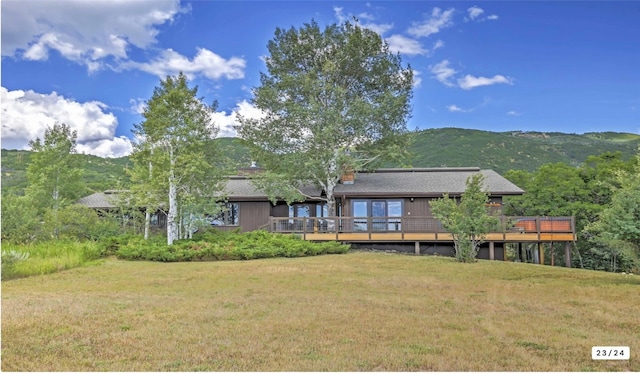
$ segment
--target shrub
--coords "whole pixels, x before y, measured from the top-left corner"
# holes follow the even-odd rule
[[[125,244],[122,238],[109,239],[104,245],[106,250],[113,250],[118,258],[130,260],[143,260],[168,262],[179,261],[234,260],[244,260],[277,257],[297,257],[313,255],[347,253],[349,246],[334,242],[317,243],[305,241],[295,236],[270,233],[263,231],[257,231],[245,233],[210,230],[196,234],[192,240],[180,240],[175,242],[173,246],[168,246],[161,242],[145,241],[138,238],[130,238]]]

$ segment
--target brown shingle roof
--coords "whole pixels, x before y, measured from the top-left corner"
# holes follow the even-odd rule
[[[481,173],[485,178],[485,187],[492,195],[519,195],[525,192],[493,170],[482,170],[478,168],[415,168],[413,169],[380,169],[370,173],[358,173],[354,184],[337,184],[334,194],[349,196],[363,195],[390,196],[394,195],[411,196],[441,196],[444,192],[453,195],[460,195],[466,188],[466,179],[476,173]],[[265,194],[254,187],[250,180],[243,177],[232,177],[227,184],[227,190],[229,198],[266,198]],[[317,188],[305,188],[305,193],[312,196],[319,196],[320,192]]]
[[[106,190],[108,191],[95,193],[91,195],[82,198],[77,201],[78,204],[81,204],[91,208],[98,209],[108,209],[115,208],[119,205],[117,205],[118,194],[123,191],[113,190]]]
[[[357,174],[354,184],[337,184],[334,195],[341,196],[432,196],[437,197],[445,193],[452,195],[460,195],[466,188],[466,179],[479,171],[485,178],[485,188],[493,195],[522,195],[524,191],[493,170],[482,170],[478,168],[415,168],[413,169],[381,169],[368,173],[363,172]],[[228,199],[232,201],[251,200],[267,200],[266,194],[255,187],[250,179],[242,176],[233,176],[227,182],[225,191]],[[112,190],[98,193],[82,198],[77,202],[92,208],[101,209],[115,208],[119,191]],[[319,196],[321,191],[313,186],[302,189],[304,193],[310,196]]]
[[[370,195],[439,196],[446,192],[452,195],[458,195],[465,191],[467,178],[476,173],[480,173],[485,177],[484,186],[492,195],[519,195],[525,192],[493,170],[482,170],[478,168],[422,168],[420,169],[381,169],[371,173],[357,173],[354,184],[339,184],[335,190],[336,194],[348,196],[359,195]]]

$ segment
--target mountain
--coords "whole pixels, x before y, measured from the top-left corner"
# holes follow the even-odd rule
[[[413,155],[411,163],[415,167],[434,167],[447,166],[451,167],[474,166],[492,169],[500,173],[513,169],[533,171],[545,164],[559,162],[577,166],[584,162],[590,155],[599,155],[606,152],[621,152],[625,160],[631,157],[637,152],[640,142],[640,135],[636,134],[610,132],[577,134],[532,132],[511,131],[507,132],[495,132],[454,128],[442,128],[425,130],[414,133],[414,140],[410,150]]]
[[[473,166],[492,169],[500,173],[513,169],[532,171],[547,163],[561,162],[578,167],[588,156],[601,154],[607,152],[620,152],[625,160],[634,156],[640,145],[640,135],[636,134],[611,132],[576,134],[513,131],[507,132],[495,132],[455,128],[441,128],[418,131],[411,134],[413,140],[409,149],[412,154],[408,164],[414,167],[458,167]],[[88,193],[127,186],[128,180],[125,170],[132,164],[128,157],[111,159],[87,155],[76,155],[83,158],[85,169],[84,177]],[[21,193],[27,185],[26,168],[29,163],[31,151],[1,150],[2,193],[11,192]],[[250,165],[251,160],[248,149],[239,138],[220,138],[212,141],[221,148],[224,159],[239,167]],[[384,166],[393,167],[399,166],[390,164]]]

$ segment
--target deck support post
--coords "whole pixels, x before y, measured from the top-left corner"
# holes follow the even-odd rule
[[[415,255],[420,255],[420,242],[416,241],[415,244],[414,251]]]
[[[494,243],[495,242],[491,241],[489,243],[489,259],[491,260],[495,260],[495,250]]]
[[[544,265],[544,244],[541,242],[538,243],[539,259],[539,263],[542,265]]]
[[[566,242],[565,245],[565,265],[567,268],[571,268],[571,242]]]

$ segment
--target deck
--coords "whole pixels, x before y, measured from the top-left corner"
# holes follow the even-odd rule
[[[326,217],[319,218],[314,217],[269,217],[268,229],[272,232],[299,234],[304,240],[319,241],[328,241],[332,240],[352,243],[375,242],[453,242],[452,235],[445,230],[437,219],[433,217]],[[502,216],[498,225],[486,236],[485,240],[491,242],[535,242],[539,243],[550,242],[571,242],[576,240],[575,225],[575,217],[510,217]]]

